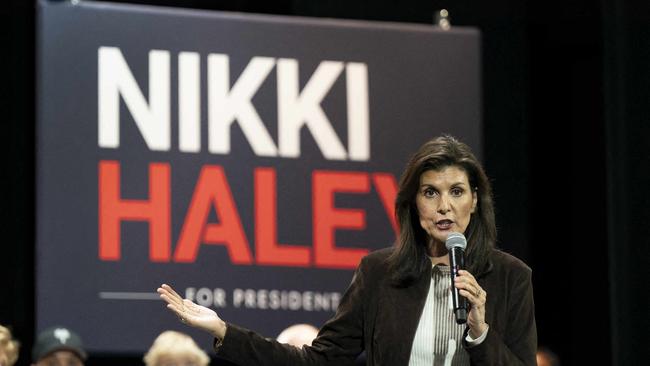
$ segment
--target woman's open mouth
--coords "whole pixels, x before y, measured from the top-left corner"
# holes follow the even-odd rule
[[[444,219],[445,220],[440,220],[435,223],[436,227],[440,230],[449,230],[453,224],[453,222],[452,220]]]

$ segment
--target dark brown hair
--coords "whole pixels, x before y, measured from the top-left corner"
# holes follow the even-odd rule
[[[462,169],[467,175],[471,188],[477,195],[477,205],[464,234],[468,242],[466,250],[466,266],[471,273],[476,274],[486,266],[489,253],[495,247],[496,237],[496,228],[490,183],[481,165],[467,145],[446,134],[424,143],[410,159],[400,180],[395,206],[395,212],[400,231],[396,248],[388,260],[396,285],[405,286],[411,283],[425,272],[431,264],[427,256],[428,235],[420,225],[415,200],[421,176],[427,170],[438,170],[452,166]]]

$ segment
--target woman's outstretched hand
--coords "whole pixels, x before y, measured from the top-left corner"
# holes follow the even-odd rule
[[[162,284],[157,290],[158,294],[167,304],[167,308],[174,312],[184,324],[206,331],[216,338],[223,339],[226,331],[226,323],[218,316],[216,312],[206,307],[198,305],[187,299],[183,299],[172,287],[166,284]]]

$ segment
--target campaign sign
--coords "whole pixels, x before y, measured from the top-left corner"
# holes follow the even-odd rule
[[[251,15],[103,3],[43,2],[39,4],[38,36],[37,209],[36,328],[62,324],[80,333],[91,352],[142,353],[165,328],[187,331],[208,349],[211,339],[180,324],[154,292],[161,283],[170,283],[185,297],[217,311],[223,319],[273,337],[295,322],[319,326],[333,315],[360,259],[373,250],[393,245],[397,231],[393,207],[400,174],[411,154],[426,140],[445,132],[464,140],[480,154],[480,36],[476,29],[456,28],[446,31],[433,26]]]

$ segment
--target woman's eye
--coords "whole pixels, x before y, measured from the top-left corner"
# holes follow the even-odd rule
[[[433,196],[435,192],[434,191],[433,189],[425,189],[423,193],[425,195],[423,196],[429,197]]]
[[[451,194],[454,196],[461,196],[463,192],[463,190],[459,188],[456,188],[451,190]]]

